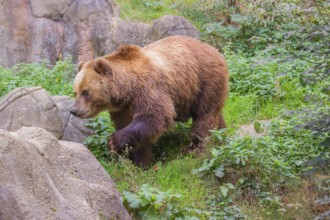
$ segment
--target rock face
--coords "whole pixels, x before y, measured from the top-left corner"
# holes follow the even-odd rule
[[[167,15],[155,20],[153,24],[151,25],[139,22],[135,22],[125,21],[117,17],[114,17],[108,20],[100,21],[98,22],[97,26],[93,31],[92,38],[96,56],[100,56],[111,53],[113,51],[119,46],[123,44],[134,44],[144,46],[158,40],[169,36],[176,35],[182,35],[189,36],[195,38],[199,38],[199,33],[195,27],[185,19],[179,16]]]
[[[17,88],[0,99],[0,128],[9,131],[15,131],[24,126],[33,126],[43,128],[52,133],[55,137],[59,139],[81,143],[85,140],[87,136],[92,134],[93,132],[84,126],[88,121],[74,117],[71,117],[69,110],[73,104],[74,101],[67,97],[50,97],[46,91],[40,87],[32,87],[30,88]]]
[[[55,20],[60,19],[73,1],[74,0],[60,0],[56,1],[42,0],[30,0],[31,7],[32,13],[35,17],[43,17],[48,18],[52,20]]]
[[[178,16],[166,16],[157,20],[151,25],[135,22],[122,21],[119,17],[119,9],[114,0],[18,0],[12,1],[4,0],[0,0],[0,43],[3,47],[0,51],[0,65],[10,67],[17,63],[38,61],[44,59],[48,60],[52,63],[64,56],[72,56],[74,62],[82,60],[91,60],[97,56],[104,55],[113,51],[118,45],[126,43],[137,44],[142,46],[146,44],[170,35],[187,35],[195,38],[199,36],[198,31],[186,20]]]
[[[113,182],[106,172],[90,152],[83,145],[71,142],[59,141],[50,133],[41,128],[29,127],[23,127],[14,133],[0,130],[0,219],[131,219],[127,212],[121,203],[119,195]]]

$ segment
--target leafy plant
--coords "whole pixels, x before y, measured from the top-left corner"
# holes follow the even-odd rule
[[[140,216],[144,219],[180,219],[184,217],[184,219],[199,219],[193,216],[184,215],[185,210],[178,210],[177,204],[181,196],[180,194],[173,194],[169,191],[163,192],[147,184],[143,184],[139,190],[136,194],[131,192],[125,191],[123,193],[124,200],[124,204],[126,204]]]
[[[98,117],[91,119],[90,118],[90,123],[86,125],[87,127],[91,128],[94,132],[94,134],[88,137],[84,143],[92,152],[96,157],[100,160],[108,161],[111,160],[110,152],[108,148],[108,141],[110,136],[115,130],[110,120],[109,113],[105,112],[101,112]]]
[[[231,183],[223,183],[219,188],[219,192],[209,197],[208,204],[210,207],[210,211],[208,212],[212,213],[210,218],[208,219],[245,219],[246,217],[242,212],[240,208],[239,208],[233,204],[233,200],[232,198],[235,193],[236,187]]]
[[[265,101],[274,101],[279,100],[286,96],[286,92],[291,92],[293,86],[299,89],[304,86],[300,81],[296,81],[303,76],[304,72],[308,70],[311,66],[311,64],[298,60],[285,60],[274,57],[267,52],[261,52],[259,56],[249,57],[244,56],[242,52],[234,52],[231,48],[232,44],[228,44],[224,49],[225,54],[230,70],[230,85],[231,93],[241,95],[253,94],[257,96],[260,104]],[[290,88],[285,87],[286,82],[290,84]],[[293,84],[292,81],[295,81]],[[289,89],[289,91],[285,90]]]
[[[211,196],[208,202],[209,210],[204,210],[187,207],[182,208],[179,206],[181,195],[179,194],[174,194],[169,191],[164,192],[160,191],[156,188],[152,187],[148,184],[143,184],[139,189],[137,193],[133,193],[128,191],[123,191],[123,201],[125,205],[129,207],[129,210],[133,211],[135,215],[143,219],[174,219],[178,220],[183,219],[193,220],[202,219],[244,219],[244,216],[239,208],[231,204],[232,202],[228,196],[228,192],[236,188],[230,183],[220,186],[220,197]]]
[[[50,68],[47,66],[49,66],[46,62],[40,63],[22,64],[18,64],[11,68],[12,69],[0,67],[0,76],[1,80],[0,85],[0,96],[5,94],[16,88],[21,87],[40,86],[47,90],[52,95],[72,95],[72,86],[70,82],[74,71],[74,67],[70,57],[66,58],[66,59],[58,61],[57,62],[54,67]]]
[[[248,176],[248,178],[257,178],[257,180],[262,180],[261,185],[266,186],[273,185],[277,182],[279,184],[286,178],[296,178],[301,174],[311,168],[303,166],[307,161],[318,156],[326,150],[320,143],[327,137],[326,134],[316,136],[315,132],[302,129],[298,130],[293,125],[288,122],[282,121],[273,121],[270,134],[260,138],[243,137],[245,138],[226,138],[227,143],[222,146],[216,147],[211,150],[211,158],[204,160],[203,166],[194,170],[194,173],[214,173],[217,177],[221,178],[225,177],[226,170],[229,168],[251,170],[259,170],[257,175]],[[329,151],[325,157],[330,158]],[[277,179],[271,178],[275,176]]]

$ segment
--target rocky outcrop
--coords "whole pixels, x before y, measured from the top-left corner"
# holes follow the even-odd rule
[[[33,126],[42,128],[52,133],[55,137],[59,139],[81,143],[85,140],[87,136],[92,134],[93,132],[85,127],[87,120],[81,119],[70,115],[69,111],[75,101],[67,97],[50,97],[47,91],[39,87],[32,87],[30,88],[17,88],[0,99],[0,128],[9,131],[15,131],[24,126]]]
[[[45,59],[52,63],[64,56],[72,56],[74,62],[82,60],[91,60],[97,56],[104,55],[113,51],[118,45],[125,44],[136,44],[141,46],[167,36],[172,35],[186,35],[197,38],[199,34],[197,30],[186,20],[178,16],[166,16],[155,21],[152,25],[136,22],[123,21],[119,17],[119,9],[114,0],[18,0],[14,1],[0,0],[0,43],[2,47],[0,51],[0,65],[10,67],[17,63],[38,61]]]
[[[134,44],[142,46],[148,44],[150,40],[151,25],[139,22],[135,22],[125,21],[118,17],[114,17],[107,20],[101,21],[97,24],[97,26],[92,33],[93,45],[95,45],[95,50],[96,56],[99,56],[111,53],[113,51],[121,44]]]
[[[167,15],[155,20],[153,24],[148,24],[137,22],[125,21],[117,17],[114,17],[108,20],[98,22],[97,27],[93,31],[92,38],[96,56],[100,56],[111,53],[119,46],[123,44],[134,44],[144,46],[160,39],[164,38],[168,36],[177,35],[182,35],[189,36],[195,38],[199,38],[199,33],[195,27],[191,23],[185,19],[179,16]]]
[[[59,20],[64,14],[74,0],[60,0],[56,1],[46,0],[30,0],[32,14],[36,17],[39,18],[43,17],[48,18],[52,20]]]
[[[154,22],[151,28],[150,41],[152,42],[169,36],[178,35],[182,35],[189,36],[193,38],[199,38],[199,33],[195,27],[189,22],[181,17],[180,16],[166,15],[154,21]]]
[[[49,19],[41,18],[36,20],[33,24],[32,34],[31,39],[32,39],[31,46],[31,53],[26,55],[30,55],[30,60],[25,60],[28,61],[35,62],[46,59],[52,63],[55,63],[58,59],[61,53],[62,36],[59,32],[53,30],[57,30],[57,24]],[[29,48],[28,44],[25,45]]]
[[[15,132],[0,131],[0,219],[105,219],[131,219],[121,202],[119,195],[113,182],[106,172],[86,147],[80,144],[71,142],[59,141],[50,133],[41,128],[29,127],[24,127]]]

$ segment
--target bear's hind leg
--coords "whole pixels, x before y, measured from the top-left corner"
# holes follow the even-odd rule
[[[218,128],[219,122],[219,114],[215,113],[208,113],[197,117],[193,117],[193,122],[191,130],[191,143],[189,147],[185,149],[184,148],[184,153],[190,153],[195,151],[196,150],[201,152],[204,151],[204,146],[205,138],[207,138],[210,134],[209,130],[213,130]]]
[[[222,129],[226,128],[226,123],[223,116],[223,115],[222,111],[219,115],[219,118],[218,129]]]

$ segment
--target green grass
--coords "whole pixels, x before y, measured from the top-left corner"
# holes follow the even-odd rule
[[[226,122],[229,126],[243,124],[248,123],[253,120],[256,119],[255,105],[258,97],[252,94],[248,94],[244,96],[232,95],[230,95],[227,101],[226,106],[224,110],[224,115]]]
[[[135,21],[141,21],[149,23],[151,23],[156,19],[166,14],[180,14],[175,9],[173,3],[174,1],[170,0],[160,1],[149,0],[151,1],[143,0],[120,0],[115,2],[120,6],[121,12],[121,16],[123,19]],[[172,7],[170,6],[173,5]]]
[[[190,207],[194,207],[196,206],[200,208],[205,207],[205,203],[212,189],[216,188],[216,182],[214,178],[210,178],[210,181],[206,181],[200,178],[196,175],[192,175],[192,169],[197,168],[200,164],[201,158],[194,158],[187,156],[189,157],[181,157],[168,161],[164,163],[158,162],[149,169],[145,170],[136,167],[128,160],[121,157],[117,161],[109,162],[103,162],[102,164],[116,184],[120,192],[125,191],[137,191],[142,184],[147,183],[157,188],[162,191],[170,191],[173,193],[178,193],[182,196],[180,202],[180,208]]]
[[[120,15],[122,19],[134,21],[140,21],[148,23],[152,23],[156,19],[161,17],[165,15],[179,15],[183,16],[188,20],[192,22],[198,27],[201,27],[204,18],[203,14],[198,11],[192,17],[190,13],[190,9],[196,7],[196,0],[181,0],[177,1],[173,0],[117,0],[116,2],[120,7]]]

